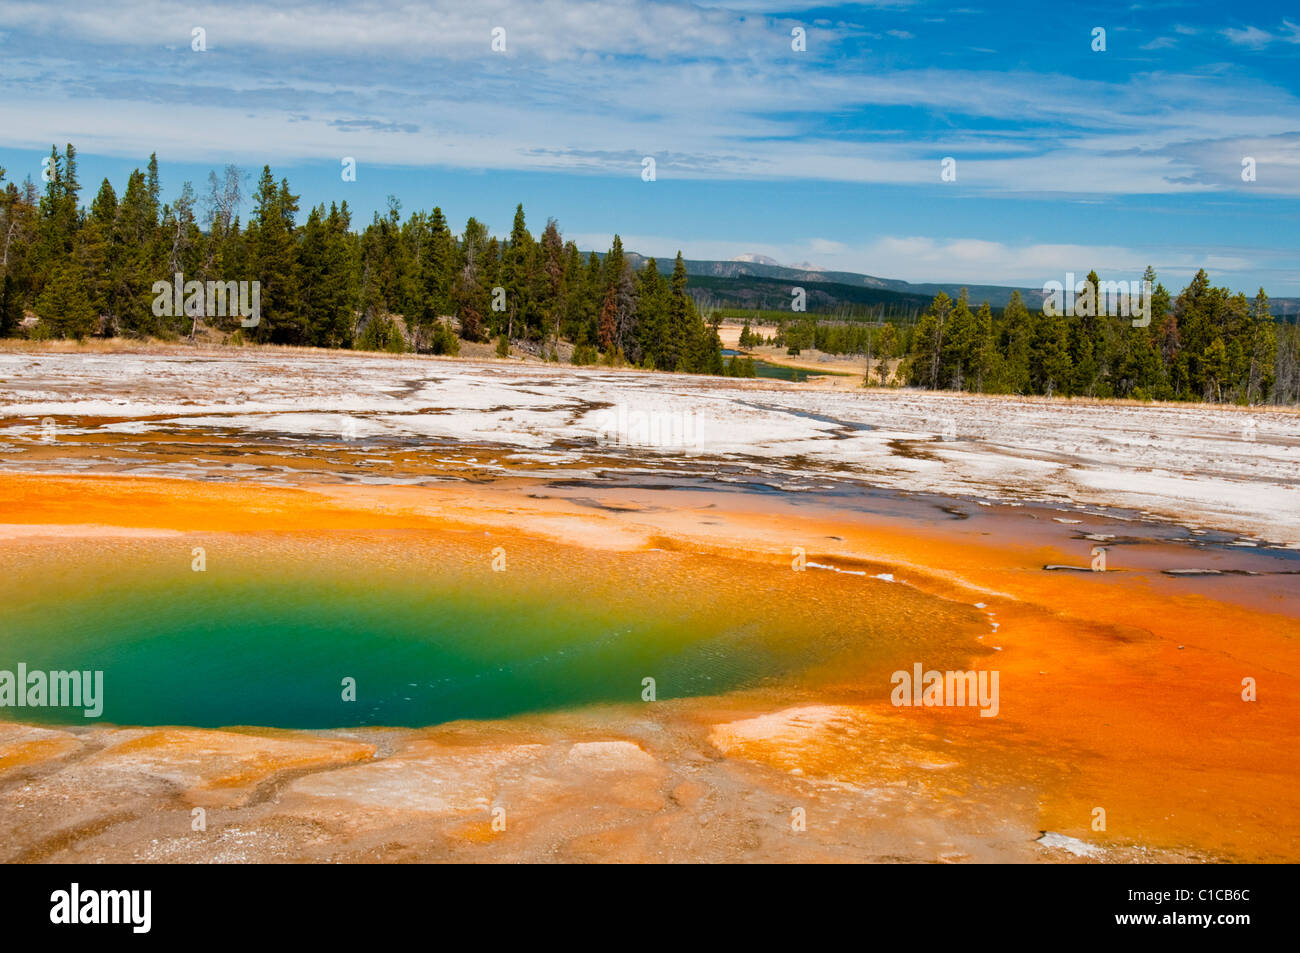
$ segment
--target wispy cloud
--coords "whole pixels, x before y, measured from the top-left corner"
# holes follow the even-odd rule
[[[655,155],[660,177],[810,178],[869,183],[921,184],[936,181],[941,156],[957,157],[963,189],[1148,194],[1240,186],[1182,143],[1223,143],[1300,131],[1300,100],[1287,90],[1237,76],[1124,72],[1119,79],[1083,79],[1062,74],[901,64],[849,57],[861,31],[845,26],[807,24],[809,53],[791,50],[789,17],[743,14],[726,6],[623,0],[484,0],[469,14],[447,0],[417,6],[378,0],[358,10],[304,1],[273,7],[235,2],[197,8],[185,3],[106,5],[73,0],[52,17],[45,3],[0,3],[0,17],[33,41],[8,43],[0,77],[10,92],[0,105],[7,144],[40,147],[74,137],[83,148],[130,156],[165,148],[175,157],[299,161],[365,153],[369,162],[579,172],[639,171],[641,156]],[[1282,167],[1255,189],[1300,195],[1300,176]],[[205,28],[208,52],[190,50],[191,29]],[[505,53],[491,51],[492,28],[505,28]],[[892,132],[877,125],[881,109],[901,121]],[[912,31],[891,27],[882,32],[902,40]]]
[[[813,180],[850,197],[856,187],[895,186],[957,209],[964,199],[1125,202],[1127,196],[1168,196],[1166,210],[1229,194],[1246,203],[1264,194],[1294,209],[1300,186],[1300,82],[1275,64],[1300,38],[1293,18],[1267,30],[1170,3],[1143,9],[1132,47],[1115,40],[1106,54],[1089,51],[1088,22],[1042,57],[1038,22],[991,9],[956,11],[931,0],[842,5],[794,0],[482,0],[471,6],[457,0],[372,0],[353,6],[307,0],[272,5],[236,0],[209,3],[67,0],[54,13],[47,2],[0,0],[0,147],[41,155],[54,143],[74,142],[83,154],[138,159],[156,150],[164,162],[318,165],[354,156],[365,171],[383,167],[621,177],[639,185],[643,156],[655,156],[659,185],[680,181],[771,183]],[[981,245],[913,249],[919,264],[910,266],[902,244],[874,247],[825,231],[851,269],[925,276],[938,255],[980,266]],[[986,225],[1003,242],[989,254],[1031,254],[1006,237],[1022,220]],[[940,159],[956,158],[957,181],[940,184]],[[819,260],[808,243],[772,257]],[[1294,241],[1295,227],[1269,230],[1270,241]],[[206,52],[191,49],[192,30],[206,30]],[[1240,178],[1244,157],[1256,159],[1255,181]],[[505,30],[505,51],[492,51],[493,28]],[[794,27],[805,30],[806,51],[791,45]],[[911,233],[897,220],[881,232]]]
[[[1258,50],[1276,42],[1300,44],[1300,25],[1288,20],[1283,20],[1281,29],[1276,34],[1250,25],[1244,29],[1227,28],[1220,33],[1235,44]]]

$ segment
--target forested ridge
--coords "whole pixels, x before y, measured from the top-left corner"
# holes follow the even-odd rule
[[[117,336],[174,340],[216,329],[238,342],[455,354],[463,341],[495,341],[502,356],[514,345],[543,358],[697,373],[753,375],[753,363],[723,358],[716,327],[722,315],[692,297],[681,253],[666,275],[652,257],[636,268],[616,235],[606,254],[582,253],[551,219],[535,238],[519,205],[508,237],[496,237],[473,216],[455,234],[440,208],[403,215],[398,199],[358,230],[346,202],[311,207],[300,221],[299,197],[266,166],[252,186],[235,166],[211,173],[201,196],[188,181],[171,202],[163,202],[157,156],[130,174],[121,196],[106,178],[87,207],[77,172],[76,149],[51,150],[41,190],[32,181],[8,182],[0,168],[0,337],[64,337]],[[1263,288],[1253,300],[1212,284],[1203,270],[1175,297],[1147,270],[1152,286],[1149,324],[1137,326],[1126,316],[1050,316],[1027,306],[1018,293],[1000,310],[940,292],[918,318],[855,321],[797,314],[771,322],[769,313],[755,315],[756,322],[776,325],[769,341],[796,351],[809,347],[863,358],[866,382],[982,392],[1178,400],[1293,403],[1300,399],[1300,335],[1295,324],[1273,319]],[[156,308],[155,284],[180,276],[187,282],[258,281],[261,306],[255,326],[241,326],[240,316]],[[747,329],[741,346],[756,345],[759,335]]]

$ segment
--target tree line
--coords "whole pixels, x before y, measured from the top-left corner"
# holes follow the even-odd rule
[[[456,235],[439,207],[403,216],[396,197],[360,231],[354,230],[347,202],[311,207],[299,225],[299,195],[264,167],[249,198],[252,208],[246,223],[239,217],[246,187],[243,173],[235,165],[211,174],[202,199],[187,181],[174,201],[163,203],[156,155],[129,176],[121,196],[105,178],[88,208],[82,205],[75,148],[69,144],[62,153],[53,148],[45,167],[43,192],[29,178],[21,185],[0,179],[0,337],[23,333],[38,337],[132,336],[171,339],[196,335],[201,322],[245,340],[292,345],[456,353],[461,341],[497,340],[500,354],[512,343],[556,361],[563,343],[575,363],[625,363],[662,370],[720,374],[725,372],[716,326],[705,323],[687,291],[687,274],[679,251],[671,275],[664,276],[653,258],[634,271],[616,235],[606,255],[582,255],[574,242],[564,240],[554,219],[534,238],[518,205],[509,236],[498,238],[473,216]],[[178,274],[187,282],[259,281],[260,317],[254,327],[241,327],[239,317],[158,313],[154,284]],[[24,327],[28,311],[40,319],[35,327]]]
[[[1203,269],[1174,297],[1149,267],[1144,278],[1151,283],[1149,323],[1134,324],[1133,316],[1100,314],[1068,316],[1030,308],[1016,291],[1004,309],[992,309],[987,301],[973,309],[964,290],[955,300],[941,291],[916,321],[869,324],[810,315],[777,321],[769,342],[796,354],[803,348],[866,358],[865,382],[989,393],[1245,403],[1300,403],[1300,325],[1273,317],[1264,288],[1253,299],[1212,284]],[[760,346],[764,339],[746,325],[741,346]],[[1103,285],[1094,271],[1086,279],[1094,290]]]
[[[1029,310],[1017,292],[997,316],[986,302],[973,312],[964,293],[955,301],[940,292],[915,326],[901,371],[907,383],[934,389],[961,389],[981,392],[1244,403],[1295,402],[1300,396],[1300,336],[1295,325],[1276,322],[1270,313],[1268,297],[1262,287],[1254,299],[1212,284],[1202,269],[1175,298],[1158,280],[1150,267],[1144,277],[1152,289],[1149,314],[1140,316],[1101,313],[1067,316],[1058,309]],[[1094,271],[1086,278],[1092,290],[1102,286]]]
[[[121,196],[105,178],[88,208],[83,205],[74,146],[52,149],[43,173],[45,187],[7,182],[0,167],[0,336],[59,337],[120,336],[192,339],[204,323],[241,340],[333,348],[456,353],[462,341],[497,341],[497,354],[508,355],[511,344],[551,360],[632,365],[668,371],[753,376],[753,361],[741,356],[723,363],[716,311],[707,322],[689,292],[681,252],[667,277],[653,258],[635,270],[616,235],[606,255],[582,254],[551,219],[534,238],[518,205],[509,236],[498,238],[473,216],[456,235],[438,207],[403,217],[396,197],[359,232],[346,202],[312,207],[299,225],[299,197],[264,166],[252,192],[250,217],[241,222],[246,177],[235,165],[211,174],[202,198],[187,181],[174,201],[163,203],[156,155],[129,175]],[[1148,268],[1151,322],[1137,327],[1127,316],[1063,316],[1030,309],[1016,292],[1004,309],[972,308],[965,291],[955,300],[941,291],[916,321],[825,321],[808,315],[778,322],[770,344],[865,356],[866,381],[981,392],[1177,400],[1300,402],[1300,327],[1273,318],[1263,288],[1253,300],[1212,284],[1201,270],[1175,298]],[[261,311],[255,327],[242,327],[239,318],[157,309],[154,285],[178,274],[197,282],[258,281]],[[757,346],[763,338],[746,326],[741,347]]]

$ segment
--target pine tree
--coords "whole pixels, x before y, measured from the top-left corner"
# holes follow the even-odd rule
[[[986,300],[981,305],[975,317],[973,338],[971,371],[973,376],[972,387],[977,392],[987,392],[999,374],[1001,362],[994,337],[992,312],[989,304]]]
[[[301,232],[298,248],[298,286],[301,290],[301,305],[308,322],[307,337],[309,343],[322,347],[347,347],[352,345],[355,306],[347,228],[348,214],[345,203],[342,210],[332,205],[327,213],[323,204],[312,209]]]
[[[547,223],[541,238],[539,252],[540,264],[539,271],[539,285],[536,295],[537,308],[540,316],[541,334],[543,340],[550,339],[553,348],[558,341],[566,309],[565,295],[566,289],[566,252],[556,221],[552,217]]]
[[[440,207],[435,207],[429,217],[429,247],[421,262],[420,277],[423,293],[424,319],[438,318],[451,312],[451,292],[457,269],[457,253],[456,244]]]
[[[75,338],[81,340],[95,332],[96,314],[86,290],[86,274],[79,261],[75,257],[60,263],[37,302],[36,311],[55,336]]]
[[[678,250],[669,284],[669,298],[666,325],[663,332],[665,338],[662,351],[664,363],[657,365],[667,370],[688,371],[691,364],[689,321],[691,309],[686,293],[687,277],[683,256]]]
[[[912,352],[909,358],[909,379],[911,383],[936,389],[940,387],[945,332],[953,309],[952,301],[946,293],[940,291],[920,319],[915,332]]]
[[[564,265],[562,302],[562,312],[560,316],[560,332],[561,336],[575,343],[579,342],[583,327],[582,323],[585,304],[584,291],[584,269],[582,256],[573,240],[564,245]]]
[[[589,254],[583,278],[582,306],[579,318],[580,324],[575,342],[579,344],[595,345],[598,340],[598,321],[607,288],[603,285],[601,263],[598,255],[593,250]]]
[[[1068,394],[1073,372],[1073,367],[1068,345],[1068,329],[1064,315],[1059,310],[1054,316],[1045,314],[1037,324],[1030,360],[1031,379],[1034,392],[1051,396],[1055,394]]]
[[[161,248],[157,236],[157,223],[144,174],[137,169],[132,172],[120,203],[111,237],[108,259],[112,270],[109,276],[108,301],[123,330],[130,334],[171,336],[178,333],[183,319],[179,316],[154,316],[152,285],[158,281],[172,281],[174,277],[161,259]]]
[[[90,220],[100,225],[106,229],[112,229],[116,219],[118,202],[116,193],[108,179],[104,178],[94,201],[92,202]]]
[[[506,333],[509,338],[521,337],[528,338],[532,332],[539,329],[535,320],[533,296],[534,284],[534,241],[526,226],[523,207],[520,203],[516,209],[510,237],[501,257],[501,285],[506,291]]]
[[[598,343],[600,350],[608,355],[613,355],[617,349],[617,312],[616,289],[611,285],[606,292],[600,315],[598,331]]]
[[[159,218],[161,195],[161,189],[158,163],[156,153],[151,153],[147,168],[147,191],[154,222]]]
[[[87,294],[96,314],[104,317],[106,331],[111,334],[121,333],[113,276],[117,269],[113,258],[115,250],[112,240],[117,214],[117,197],[109,180],[105,177],[79,235],[80,255],[86,263]]]
[[[1245,385],[1245,400],[1252,404],[1261,402],[1272,389],[1275,381],[1275,365],[1278,341],[1275,325],[1270,311],[1268,297],[1260,286],[1251,310],[1251,322],[1247,344],[1250,360]]]
[[[299,311],[295,259],[294,217],[297,210],[297,197],[289,192],[287,180],[282,179],[278,187],[268,166],[264,166],[254,197],[254,212],[248,228],[251,279],[260,281],[260,322],[250,333],[255,340],[280,343],[301,344],[307,342],[306,323]]]
[[[1090,271],[1086,279],[1085,288],[1076,304],[1076,316],[1067,322],[1067,346],[1072,373],[1067,389],[1072,393],[1093,396],[1096,391],[1098,380],[1097,348],[1100,334],[1098,314],[1102,305],[1098,299],[1099,279],[1095,271]]]
[[[651,256],[638,274],[636,296],[637,306],[636,323],[640,339],[638,348],[642,356],[640,363],[649,368],[664,367],[668,357],[665,347],[665,339],[669,322],[668,307],[669,288],[659,271],[656,259]]]
[[[1004,393],[1028,394],[1031,386],[1030,356],[1035,336],[1035,318],[1024,305],[1019,291],[1013,291],[1002,316],[1001,329],[998,335],[1000,352],[1003,356],[996,391]]]
[[[961,390],[970,388],[975,354],[975,319],[969,308],[968,290],[963,288],[948,320],[941,349],[940,372],[937,386]]]
[[[459,256],[462,263],[454,283],[452,293],[452,304],[460,321],[462,337],[467,340],[478,341],[491,330],[488,324],[490,301],[490,287],[488,283],[487,260],[490,255],[486,228],[472,216],[467,222],[461,237]]]

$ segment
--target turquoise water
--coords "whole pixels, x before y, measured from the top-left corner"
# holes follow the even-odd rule
[[[190,572],[187,549],[169,561],[130,553],[76,567],[64,560],[20,587],[10,580],[0,632],[0,669],[103,670],[105,723],[215,727],[242,724],[300,728],[376,725],[417,726],[461,718],[490,718],[596,702],[641,702],[644,677],[654,677],[657,699],[716,693],[754,682],[790,664],[765,648],[747,617],[730,618],[690,592],[690,580],[663,579],[659,593],[606,583],[607,593],[573,584],[547,585],[523,570],[500,573],[448,563],[446,557],[412,558],[409,570],[353,549],[338,558],[263,559],[238,570],[210,556],[206,573]],[[78,709],[0,708],[0,718],[51,723],[92,723]],[[343,700],[344,678],[356,679],[356,701]],[[592,578],[611,575],[608,557]]]
[[[458,718],[489,718],[580,703],[638,701],[644,676],[655,677],[658,698],[725,690],[756,678],[764,670],[762,654],[739,650],[736,634],[721,631],[684,643],[660,620],[629,620],[591,607],[530,604],[508,595],[486,602],[476,595],[435,584],[416,591],[298,579],[259,579],[218,586],[207,592],[180,595],[145,586],[128,588],[106,605],[73,600],[9,618],[2,667],[14,670],[18,660],[30,668],[103,670],[105,685],[104,721],[121,724],[264,725],[299,728],[373,724],[422,726]],[[32,721],[68,722],[68,710],[27,708]],[[343,678],[355,678],[357,701],[343,701]]]
[[[262,726],[303,729],[371,725],[420,726],[467,718],[486,719],[598,703],[643,703],[644,678],[654,678],[656,700],[717,694],[791,679],[816,666],[851,658],[845,672],[879,650],[894,651],[917,636],[909,618],[930,620],[934,609],[908,589],[847,576],[751,567],[742,572],[726,560],[669,553],[610,554],[558,547],[531,551],[511,542],[509,572],[491,572],[488,543],[448,547],[416,534],[371,539],[213,538],[207,542],[207,570],[198,574],[190,569],[191,537],[183,541],[53,542],[0,551],[0,669],[103,671],[105,704],[98,722],[127,725]],[[56,724],[94,724],[78,708],[4,707],[0,718]],[[839,608],[869,594],[877,599],[862,619]],[[355,702],[343,698],[347,678],[355,679]]]

